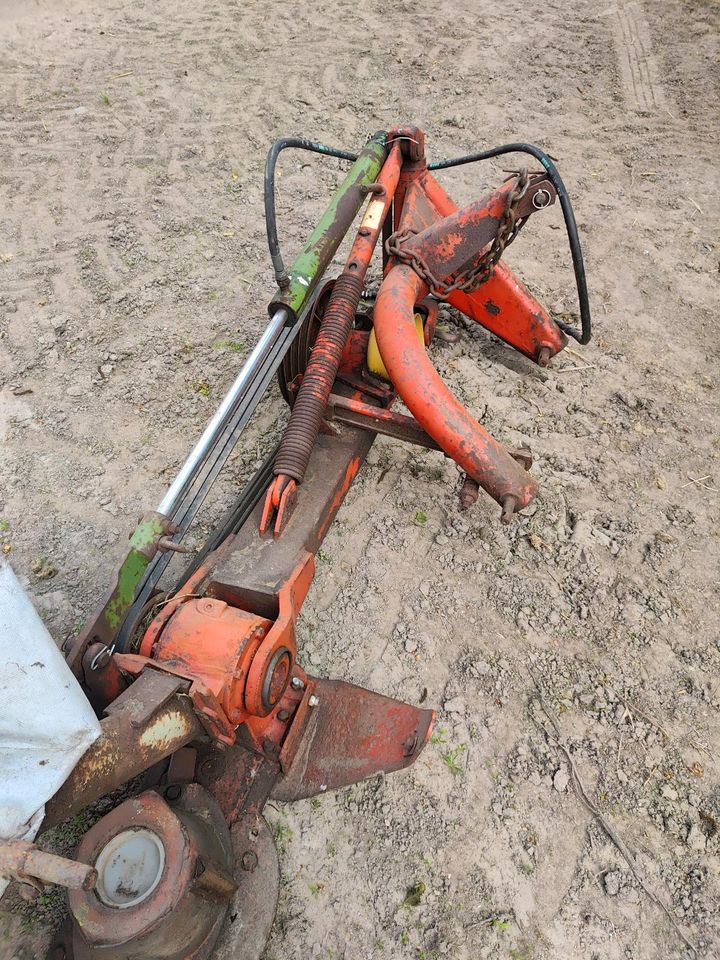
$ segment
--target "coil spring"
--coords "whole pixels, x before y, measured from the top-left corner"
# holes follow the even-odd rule
[[[274,463],[274,475],[287,475],[300,484],[304,478],[346,343],[352,328],[363,287],[363,278],[346,271],[336,281],[296,399]]]

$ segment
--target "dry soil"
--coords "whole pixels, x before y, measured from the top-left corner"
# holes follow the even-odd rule
[[[264,959],[673,960],[720,955],[720,726],[718,349],[718,5],[716,1],[470,0],[321,0],[311,3],[245,0],[0,0],[0,539],[59,642],[78,629],[105,589],[139,512],[154,506],[262,328],[272,287],[262,215],[262,169],[271,140],[293,133],[356,149],[373,130],[401,121],[423,125],[432,158],[519,139],[539,142],[557,158],[576,205],[585,248],[596,333],[590,348],[566,352],[543,371],[456,315],[444,315],[460,339],[432,348],[437,366],[469,408],[503,441],[532,446],[541,493],[535,505],[507,529],[485,497],[467,515],[457,512],[457,472],[441,455],[378,440],[326,543],[300,628],[301,653],[309,669],[440,708],[435,737],[413,769],[314,801],[267,809],[280,844],[283,881],[277,919]],[[531,222],[507,255],[510,264],[556,315],[573,313],[575,294],[560,213],[556,208]],[[297,250],[341,175],[343,163],[289,155],[283,158],[279,210],[284,248]],[[37,957],[61,911],[55,895],[28,909],[11,898],[0,913],[2,958]],[[217,505],[229,500],[287,418],[275,390],[261,408],[216,492]],[[448,172],[442,180],[460,202],[501,181],[507,161]],[[633,869],[603,827],[604,821],[628,844]],[[569,755],[595,812],[582,801]]]

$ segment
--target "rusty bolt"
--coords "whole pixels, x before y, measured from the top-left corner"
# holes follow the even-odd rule
[[[312,708],[317,706],[320,702],[319,697],[313,694],[308,699],[308,706]]]
[[[371,232],[369,228],[364,226],[361,226],[358,231],[358,234],[363,237],[365,237],[369,236]]]
[[[304,689],[304,682],[298,677],[293,677],[291,681],[291,685],[294,690],[300,690]]]
[[[413,733],[403,742],[403,757],[410,757],[416,750],[418,739],[417,733]]]
[[[551,355],[550,348],[546,346],[542,346],[538,352],[537,357],[537,364],[541,367],[545,367],[548,365]]]
[[[516,497],[512,495],[506,495],[502,502],[501,523],[505,525],[510,523],[514,514],[518,502]]]
[[[479,485],[472,477],[466,476],[461,487],[459,495],[459,501],[460,509],[464,511],[470,509],[478,499]]]
[[[172,784],[166,788],[165,793],[165,798],[170,801],[175,801],[181,796],[182,790],[181,786],[177,784]]]
[[[193,552],[193,548],[174,541],[169,537],[163,536],[158,539],[157,546],[161,553],[170,552],[184,553],[185,554]]]
[[[278,720],[282,721],[286,721],[289,717],[289,711],[284,709],[278,710],[277,716]]]
[[[220,777],[224,771],[226,762],[224,757],[216,754],[215,755],[204,759],[200,767],[199,772],[202,777],[209,779],[215,779]],[[215,742],[214,749],[218,748],[219,744]]]
[[[253,872],[258,864],[258,858],[256,853],[251,850],[247,850],[242,855],[240,863],[242,869],[247,872]]]
[[[263,741],[263,751],[269,754],[274,753],[276,749],[275,745],[271,739],[265,738]]]

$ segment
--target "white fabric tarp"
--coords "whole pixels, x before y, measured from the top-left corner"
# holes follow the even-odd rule
[[[65,781],[79,759],[100,733],[100,725],[82,690],[8,563],[0,559],[0,839],[32,839],[40,827],[46,803]],[[0,897],[6,885],[0,877]]]

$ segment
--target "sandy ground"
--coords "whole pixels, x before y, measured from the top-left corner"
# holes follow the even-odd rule
[[[271,286],[260,197],[265,150],[274,137],[296,133],[355,149],[375,130],[401,120],[422,124],[434,158],[515,139],[537,141],[558,157],[582,227],[596,327],[594,343],[541,370],[455,316],[460,341],[433,349],[437,366],[472,410],[504,441],[531,445],[542,493],[527,515],[505,530],[486,498],[463,516],[456,509],[457,473],[440,455],[378,440],[325,545],[299,634],[308,668],[441,708],[436,736],[412,770],[313,801],[267,809],[280,841],[283,882],[277,920],[264,958],[425,958],[541,960],[654,960],[693,956],[677,929],[706,957],[720,956],[720,701],[717,299],[718,293],[718,4],[713,0],[597,3],[585,0],[320,1],[314,4],[228,0],[0,0],[0,538],[59,642],[77,630],[105,588],[139,511],[154,506],[262,327]],[[559,315],[574,309],[573,285],[559,210],[534,219],[507,257],[535,293]],[[284,247],[297,250],[339,177],[342,164],[297,156],[283,160],[280,210]],[[0,957],[36,957],[59,911],[52,895],[29,909],[7,901],[0,914]],[[287,412],[275,391],[263,405],[216,494],[226,501],[280,429]],[[450,172],[442,180],[457,199],[466,202],[503,178],[502,163]],[[636,875],[580,796],[548,715],[554,719],[590,802],[632,851]],[[406,892],[421,882],[426,890],[413,907]]]

